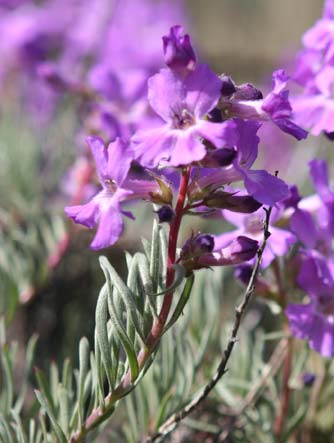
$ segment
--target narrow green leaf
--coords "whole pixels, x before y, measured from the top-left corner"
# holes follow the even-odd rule
[[[302,404],[298,409],[296,413],[290,419],[287,424],[287,430],[283,437],[282,441],[288,441],[288,439],[304,420],[306,416],[308,409],[308,405]]]
[[[29,424],[29,443],[36,443],[38,440],[36,434],[36,423],[34,419],[30,419]]]
[[[109,314],[114,327],[117,334],[121,342],[127,356],[130,368],[131,376],[131,380],[134,381],[137,377],[139,373],[139,367],[136,354],[134,347],[127,334],[123,326],[120,318],[118,317],[113,299],[113,296],[111,292],[106,289],[106,285],[104,287],[107,294],[109,292],[108,297],[108,302]]]
[[[61,443],[66,443],[66,437],[64,433],[58,423],[55,415],[50,407],[48,400],[45,398],[41,391],[35,390],[35,394],[39,402],[49,417],[52,427]]]
[[[148,299],[150,309],[154,318],[157,318],[158,315],[157,310],[156,302],[155,298],[153,294],[153,284],[150,273],[149,263],[145,255],[137,252],[136,256],[138,261],[139,275],[144,291],[144,297]]]
[[[38,336],[34,333],[29,340],[27,346],[25,366],[23,378],[20,391],[18,396],[15,402],[14,409],[17,414],[19,414],[23,406],[28,386],[28,378],[31,371],[34,358],[35,352]]]
[[[79,382],[78,397],[79,425],[80,429],[83,423],[84,407],[84,396],[83,398],[84,390],[84,386],[88,371],[89,357],[89,343],[86,337],[84,337],[80,340],[79,347]]]
[[[107,321],[108,319],[108,294],[107,285],[105,284],[102,288],[99,295],[96,308],[96,334],[97,340],[101,354],[102,362],[103,362],[110,387],[113,391],[114,387],[113,382],[111,375],[111,369],[112,365],[110,345],[108,339]]]
[[[145,337],[138,319],[138,314],[140,315],[135,303],[135,299],[132,293],[109,262],[106,257],[101,256],[99,259],[101,267],[105,275],[109,287],[114,286],[118,291],[121,296],[124,303],[127,309],[128,313],[131,317],[137,333],[144,342]]]
[[[35,374],[39,388],[47,402],[48,403],[48,407],[51,411],[53,415],[56,415],[56,410],[53,397],[52,396],[49,386],[49,384],[46,379],[44,374],[40,369],[36,368],[35,369]]]
[[[192,289],[194,281],[194,274],[191,274],[187,279],[184,288],[177,304],[169,322],[167,324],[164,329],[165,333],[177,320],[181,314],[186,304],[189,299]]]
[[[16,431],[16,437],[18,441],[18,443],[27,443],[27,438],[25,434],[21,420],[18,414],[13,410],[12,409],[11,414],[15,423],[12,424]]]
[[[0,413],[0,433],[2,438],[5,443],[15,443],[14,440],[9,424],[7,422],[6,418],[2,415]]]
[[[3,412],[7,415],[12,407],[14,397],[13,378],[13,371],[11,358],[9,346],[5,343],[2,347],[1,358],[1,363],[3,368],[4,386],[5,400],[3,408]]]

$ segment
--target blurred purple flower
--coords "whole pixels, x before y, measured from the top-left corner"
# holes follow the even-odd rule
[[[226,220],[237,227],[238,229],[215,236],[215,250],[219,250],[225,247],[231,240],[237,236],[243,235],[255,240],[261,241],[263,237],[263,229],[265,217],[265,211],[261,208],[251,214],[244,214],[232,212],[227,210],[223,210],[222,214]],[[296,240],[295,235],[288,231],[272,226],[279,218],[281,214],[280,210],[273,208],[272,212],[270,229],[271,235],[267,241],[267,245],[264,251],[261,266],[264,268],[268,267],[277,256],[284,256],[289,250]]]
[[[334,280],[333,269],[324,258],[315,254],[313,254],[305,259],[298,278],[299,285],[309,296],[310,300],[308,304],[289,304],[285,312],[289,320],[292,334],[298,338],[308,340],[311,348],[318,352],[325,357],[334,357]]]

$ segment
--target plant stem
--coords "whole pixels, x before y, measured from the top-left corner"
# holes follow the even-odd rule
[[[175,271],[173,267],[176,260],[176,254],[177,242],[183,214],[184,207],[190,175],[191,167],[187,167],[182,170],[181,181],[175,211],[175,215],[170,227],[168,245],[168,254],[166,280],[166,288],[170,287],[174,281]],[[69,443],[80,443],[88,432],[106,419],[115,403],[128,392],[132,385],[131,374],[129,370],[122,381],[116,389],[105,398],[104,403],[105,405],[103,410],[99,407],[95,408],[86,420],[82,429],[78,430],[69,440]],[[138,363],[141,370],[149,358],[152,354],[162,335],[171,308],[173,296],[173,291],[164,296],[163,303],[159,314],[157,318],[154,322],[151,331],[146,340],[145,347],[141,349],[137,357]]]
[[[145,441],[145,443],[154,443],[162,441],[168,434],[174,430],[181,420],[182,420],[197,408],[207,397],[214,388],[218,382],[227,371],[227,365],[232,353],[234,346],[237,341],[237,336],[241,321],[250,300],[254,292],[256,279],[259,271],[262,258],[266,243],[270,235],[269,226],[270,217],[272,208],[266,209],[266,218],[264,226],[264,238],[258,252],[258,257],[248,284],[240,304],[235,310],[235,316],[230,337],[219,364],[215,373],[211,379],[200,391],[186,406],[176,413],[170,416],[159,428],[157,433],[149,437]]]

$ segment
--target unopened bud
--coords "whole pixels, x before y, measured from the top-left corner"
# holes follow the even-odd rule
[[[224,167],[228,166],[232,163],[235,158],[237,154],[236,150],[233,148],[224,148],[220,149],[213,150],[208,152],[204,159],[199,164],[203,167],[215,168],[216,167]]]
[[[171,188],[171,184],[165,179],[162,179],[162,177],[156,174],[151,171],[147,170],[147,172],[150,176],[154,178],[158,184],[159,188],[159,191],[150,193],[150,198],[152,202],[161,205],[171,205],[173,200],[173,193]]]
[[[236,87],[231,77],[224,74],[220,76],[221,81],[222,79],[221,95],[224,97],[231,97],[236,91]]]
[[[194,260],[189,260],[184,263],[182,263],[187,271],[188,272],[197,269],[206,268],[214,266],[219,266],[236,265],[253,258],[256,254],[258,250],[258,242],[249,238],[240,235],[225,248],[218,252],[214,252],[202,255]]]
[[[236,87],[236,91],[233,96],[234,101],[235,100],[242,101],[254,100],[258,100],[263,99],[263,96],[262,92],[253,85],[250,83],[246,83]]]
[[[166,65],[170,67],[169,68],[181,74],[185,74],[190,71],[194,70],[196,63],[196,56],[191,44],[190,38],[188,34],[183,35],[183,27],[176,25],[171,28],[168,36],[163,36],[163,48]]]
[[[262,205],[262,204],[249,195],[240,196],[220,190],[215,191],[210,193],[204,198],[204,205],[210,208],[221,209],[227,209],[234,212],[245,213],[252,213],[258,210]]]
[[[313,384],[316,378],[316,375],[312,373],[308,372],[305,372],[302,376],[302,381],[304,386],[307,387],[311,387]]]
[[[157,212],[159,223],[167,222],[167,223],[171,222],[175,215],[174,210],[169,206],[165,205],[160,208],[159,208]]]
[[[198,234],[194,236],[191,236],[185,243],[182,248],[180,256],[181,260],[187,260],[202,256],[204,254],[212,252],[214,247],[214,237],[209,234]]]

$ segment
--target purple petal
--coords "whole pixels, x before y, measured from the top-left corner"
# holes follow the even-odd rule
[[[134,158],[134,154],[129,144],[119,139],[117,139],[108,145],[108,173],[111,178],[116,181],[117,185],[121,186],[127,176],[130,169],[131,163]]]
[[[132,139],[135,156],[143,166],[152,167],[156,167],[162,159],[169,160],[171,149],[174,143],[174,138],[170,132],[169,134],[167,126],[166,127],[149,130],[145,130],[137,131]]]
[[[236,129],[238,133],[239,138],[237,144],[238,153],[238,157],[239,163],[242,163],[242,167],[247,169],[250,168],[255,161],[257,157],[258,151],[259,137],[257,136],[257,132],[261,125],[255,121],[246,121],[239,119],[235,119]]]
[[[278,118],[274,118],[273,121],[282,131],[293,136],[294,137],[298,140],[306,139],[308,134],[308,132],[303,129],[299,126],[291,121],[292,120],[282,118],[282,119]]]
[[[245,185],[248,192],[258,201],[266,205],[272,206],[276,203],[286,198],[289,194],[289,190],[287,185],[285,182],[263,170],[253,170],[251,171],[244,171],[245,181]]]
[[[158,115],[167,122],[173,119],[173,113],[180,111],[180,107],[185,103],[186,93],[185,87],[182,81],[174,72],[169,69],[162,69],[159,73],[149,78],[148,83],[148,100],[151,106]]]
[[[298,338],[303,339],[308,339],[311,332],[313,328],[314,320],[314,309],[312,304],[303,305],[301,304],[289,304],[285,311],[290,323],[291,333]]]
[[[284,256],[288,252],[290,248],[296,241],[295,235],[290,232],[286,230],[280,229],[272,226],[270,229],[271,235],[268,241],[268,245],[272,251],[276,256]]]
[[[312,256],[307,258],[303,263],[300,272],[298,276],[298,283],[303,290],[311,296],[316,297],[319,295],[333,293],[334,282],[326,260],[319,256],[315,257]]]
[[[325,203],[331,203],[334,199],[334,194],[330,192],[329,185],[329,181],[327,164],[325,160],[315,159],[309,162],[310,173],[313,181],[314,186],[317,192],[321,198]]]
[[[101,183],[103,183],[105,178],[108,176],[108,152],[103,141],[100,137],[92,136],[87,138],[87,142],[90,148],[96,164],[97,169],[100,179]]]
[[[123,231],[124,225],[123,226],[122,214],[117,206],[112,205],[106,210],[101,212],[98,228],[95,236],[90,246],[94,250],[102,249],[110,246],[116,243]]]
[[[237,229],[237,230],[230,231],[223,233],[224,234],[214,236],[214,251],[218,251],[224,248],[228,245],[237,237],[243,234],[245,232],[241,229]]]
[[[199,135],[203,138],[211,143],[218,148],[225,146],[232,146],[236,145],[237,141],[237,135],[234,124],[231,126],[232,121],[228,121],[221,123],[215,123],[208,121],[204,120],[200,120],[196,125],[196,129]]]
[[[177,167],[177,166],[190,164],[195,161],[198,161],[204,158],[206,154],[206,149],[202,142],[196,137],[196,133],[191,129],[184,131],[177,131],[177,135],[175,136],[170,158],[169,165]]]
[[[220,93],[222,82],[216,74],[205,64],[202,64],[197,66],[195,70],[190,73],[186,78],[184,83],[186,90],[186,104],[188,109],[194,112],[194,115],[198,118],[205,116],[217,103],[220,97]]]
[[[81,205],[65,207],[65,212],[68,217],[74,220],[75,223],[81,224],[89,228],[93,228],[96,224],[98,219],[99,213],[99,207],[97,202],[95,198],[85,205]]]
[[[290,220],[290,225],[292,230],[298,237],[308,248],[313,249],[316,244],[318,236],[317,230],[313,219],[310,213],[306,211],[297,208]]]
[[[312,330],[310,333],[310,347],[318,352],[325,357],[334,357],[334,324],[327,320],[325,316],[316,315],[315,318]]]

